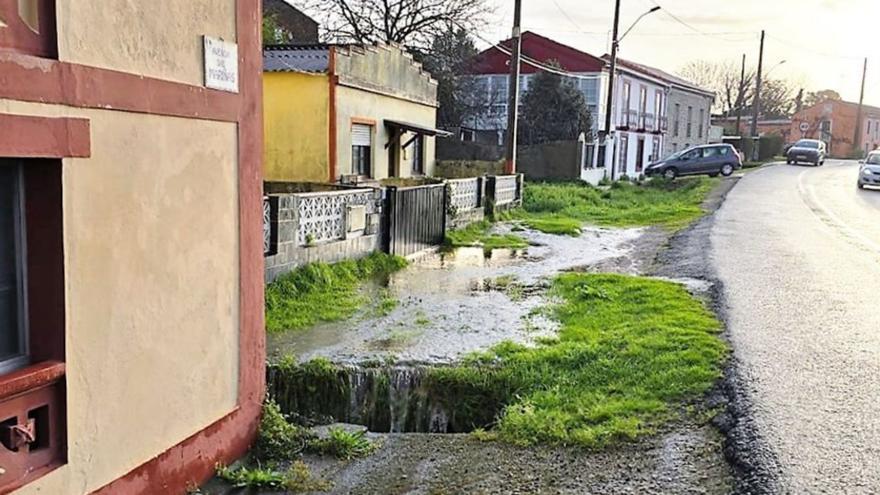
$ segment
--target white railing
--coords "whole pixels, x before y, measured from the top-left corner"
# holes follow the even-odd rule
[[[482,207],[482,178],[477,177],[475,178],[447,180],[447,206],[450,213],[455,214],[461,212],[477,209]]]
[[[496,206],[501,206],[513,203],[518,200],[518,175],[512,175],[510,176],[497,176],[495,179],[495,195],[494,200]]]
[[[302,245],[309,245],[346,239],[346,220],[346,213],[349,206],[365,206],[367,215],[375,214],[376,210],[375,191],[366,189],[347,191],[336,191],[312,193],[302,193],[294,194],[297,219],[297,244]]]

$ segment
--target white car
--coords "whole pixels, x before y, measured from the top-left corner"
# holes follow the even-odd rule
[[[863,189],[867,186],[880,187],[880,151],[875,151],[870,153],[865,160],[860,161],[860,165],[858,181],[858,188]]]

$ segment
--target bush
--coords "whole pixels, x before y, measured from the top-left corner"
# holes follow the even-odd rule
[[[777,134],[771,134],[760,137],[759,156],[759,161],[769,160],[781,154],[784,146],[784,141],[781,135]]]

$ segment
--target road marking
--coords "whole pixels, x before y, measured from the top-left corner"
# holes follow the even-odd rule
[[[860,248],[868,248],[875,255],[880,253],[880,245],[857,230],[853,228],[834,213],[822,202],[816,194],[812,185],[806,185],[804,179],[808,171],[802,171],[798,177],[798,189],[806,205],[824,223],[842,233],[847,237],[861,244]]]

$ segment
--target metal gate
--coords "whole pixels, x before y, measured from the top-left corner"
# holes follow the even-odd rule
[[[386,192],[386,201],[387,223],[385,244],[387,252],[391,254],[405,257],[442,244],[445,236],[446,190],[445,183],[412,187],[387,187]]]

